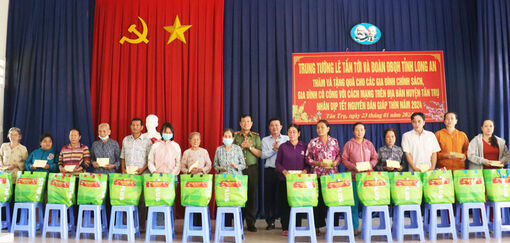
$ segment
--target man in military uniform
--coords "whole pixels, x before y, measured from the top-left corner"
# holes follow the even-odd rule
[[[239,145],[242,149],[247,166],[243,173],[244,175],[248,175],[248,200],[245,207],[243,210],[243,216],[246,220],[247,226],[247,230],[251,232],[256,232],[257,228],[255,226],[257,209],[257,205],[256,201],[257,197],[258,181],[258,159],[261,155],[261,140],[259,134],[251,131],[253,123],[250,115],[246,114],[241,115],[240,124],[241,130],[234,133],[234,144]]]

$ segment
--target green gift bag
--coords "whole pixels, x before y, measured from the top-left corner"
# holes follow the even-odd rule
[[[291,207],[304,207],[317,206],[318,202],[318,195],[317,174],[286,174],[286,182],[288,202]]]
[[[173,205],[175,198],[175,176],[172,174],[143,174],[144,185],[144,198],[146,206],[150,206]]]
[[[16,187],[15,192],[15,202],[43,202],[43,197],[46,183],[46,179],[47,173],[45,172],[35,172],[25,171],[23,172],[19,171],[17,175]]]
[[[99,205],[103,204],[106,194],[108,182],[108,175],[104,174],[82,173],[79,176],[77,203],[79,205],[84,205],[88,204],[95,205]]]
[[[181,202],[182,206],[208,206],[212,195],[212,184],[213,175],[209,174],[199,175],[194,175],[184,174],[180,176],[181,182]]]
[[[457,170],[453,172],[454,179],[454,183],[455,195],[459,203],[480,202],[485,202],[485,188],[483,174],[482,170]]]
[[[109,179],[110,201],[111,205],[138,205],[142,190],[143,179],[141,175],[125,174],[113,173],[109,175]]]
[[[48,179],[48,203],[55,204],[64,204],[69,207],[75,204],[75,189],[76,177],[70,174],[54,173],[50,173]]]
[[[387,172],[366,172],[364,173],[357,173],[356,176],[357,190],[359,199],[361,203],[366,206],[385,205],[390,205],[390,188],[389,177]]]
[[[13,190],[12,181],[12,176],[10,173],[6,172],[0,172],[0,202],[10,202],[12,195],[12,188]]]
[[[427,203],[432,204],[451,203],[455,203],[454,192],[454,186],[452,182],[452,170],[435,170],[433,171],[429,171],[422,173],[423,180],[423,184],[424,196]]]
[[[510,201],[510,170],[506,169],[487,169],[483,171],[484,179],[487,191],[487,196],[488,200],[495,202]]]
[[[390,186],[391,196],[392,202],[396,205],[418,204],[422,204],[422,186],[421,177],[419,172],[393,172],[389,173],[390,181]]]
[[[352,177],[350,171],[345,173],[340,173],[336,174],[324,175],[320,177],[321,186],[321,190],[325,205],[329,207],[338,206],[354,206],[355,204],[353,193],[352,181]]]
[[[237,206],[244,207],[247,200],[247,191],[248,177],[247,175],[225,174],[215,174],[215,197],[217,206]]]

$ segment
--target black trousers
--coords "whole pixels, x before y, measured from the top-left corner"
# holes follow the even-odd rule
[[[255,226],[257,210],[257,195],[258,183],[259,179],[258,178],[259,174],[258,170],[258,166],[256,165],[251,165],[246,168],[243,172],[244,175],[248,175],[248,199],[246,204],[242,211],[243,217],[246,221],[248,227]]]
[[[279,190],[281,193],[280,207],[281,219],[282,229],[283,231],[287,231],[289,226],[290,208],[288,201],[286,185],[286,181],[284,180],[279,180],[278,184]],[[298,214],[296,217],[296,226],[301,226],[301,223],[302,219],[306,218],[306,214]]]
[[[269,167],[264,169],[264,200],[265,218],[267,224],[274,223],[275,219],[280,218],[280,212],[279,208],[280,208],[281,195],[279,183],[280,183],[279,172],[274,168]]]

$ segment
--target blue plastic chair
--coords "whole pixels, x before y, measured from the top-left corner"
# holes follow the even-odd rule
[[[244,239],[243,226],[243,222],[241,212],[241,207],[218,207],[217,210],[216,222],[215,237],[215,243],[217,243],[224,240],[224,237],[234,237],[236,242],[240,242]],[[234,223],[233,226],[225,226],[225,214],[233,214]]]
[[[386,236],[388,242],[392,242],[392,237],[388,205],[380,205],[376,206],[363,206],[362,219],[362,237],[366,243],[371,241],[372,236]],[[377,213],[380,220],[380,225],[376,227],[373,227],[372,222],[373,216],[372,218],[373,213]]]
[[[490,237],[488,228],[488,224],[485,203],[480,202],[478,203],[457,203],[456,212],[456,224],[457,230],[461,232],[461,239],[469,239],[469,235],[471,232],[476,233],[485,233],[485,238],[489,239]],[[470,224],[470,216],[469,211],[472,210],[473,220]]]
[[[109,241],[113,239],[113,235],[127,235],[127,240],[131,242],[135,240],[135,235],[140,238],[140,232],[138,212],[138,207],[133,205],[114,205],[111,210],[110,225],[108,237]],[[123,224],[123,213],[125,212],[127,216],[126,223],[127,224]]]
[[[437,234],[451,234],[453,239],[457,241],[457,234],[452,204],[448,203],[444,204],[425,204],[425,212],[424,227],[425,231],[429,233],[429,240],[433,241],[437,239]],[[437,214],[438,210],[441,214],[441,221],[439,224],[437,221]]]
[[[166,242],[172,242],[175,237],[174,225],[174,221],[173,206],[152,206],[148,208],[148,216],[146,230],[146,235],[145,240],[146,242],[151,241],[152,236],[162,235],[165,236]],[[157,224],[157,213],[162,213],[164,217],[164,225],[161,226]]]
[[[488,223],[489,229],[493,231],[493,238],[502,238],[502,232],[510,232],[510,202],[496,202],[488,201],[486,205],[486,212],[488,216],[492,210],[493,214],[493,221]]]
[[[28,232],[29,238],[35,238],[37,230],[42,230],[43,226],[43,207],[42,203],[30,202],[24,203],[15,203],[14,208],[12,221],[12,226],[10,230],[11,233],[15,233],[17,231]],[[36,213],[38,213],[39,220],[36,222]],[[19,223],[17,222],[18,218],[18,211],[20,214],[19,220],[20,219]]]
[[[404,240],[404,235],[418,235],[421,242],[425,241],[424,236],[423,222],[421,210],[421,205],[395,205],[393,208],[393,233],[396,237],[396,241],[400,242]],[[410,220],[410,224],[405,226],[405,218],[406,212],[409,212]]]
[[[0,203],[0,233],[2,229],[7,229],[8,232],[11,227],[11,219],[10,202],[3,202],[5,203]],[[5,215],[4,212],[4,208],[5,210]]]
[[[68,239],[69,231],[71,231],[71,234],[74,233],[74,213],[73,206],[69,207],[63,204],[46,204],[44,220],[43,228],[42,233],[42,238],[46,238],[47,233],[51,233],[52,235],[59,232],[62,239]],[[49,220],[51,214],[51,223]]]
[[[332,243],[334,236],[347,236],[350,243],[354,243],[355,239],[353,226],[352,217],[351,206],[338,206],[334,207],[329,207],[328,209],[326,221],[326,231],[325,238],[327,243]],[[345,222],[344,226],[334,226],[334,214],[336,213],[344,214],[339,218],[344,218]]]
[[[315,227],[314,218],[313,207],[291,207],[289,225],[288,243],[295,243],[295,237],[305,236],[310,238],[311,243],[316,243],[317,241]],[[307,214],[307,218],[308,222],[307,226],[301,227],[296,226],[296,217],[298,213],[303,213]]]
[[[185,213],[183,229],[183,233],[182,242],[184,243],[191,239],[190,238],[194,236],[198,236],[203,237],[203,243],[209,243],[212,238],[210,222],[209,209],[207,206],[202,207],[192,206],[185,206]],[[200,226],[193,226],[193,213],[200,213],[201,217],[202,225]]]
[[[103,234],[108,234],[106,212],[106,205],[79,205],[78,220],[76,228],[76,234],[75,239],[78,241],[83,233],[87,239],[89,234],[94,234],[94,240],[101,240]],[[92,222],[92,216],[93,215],[94,219]]]

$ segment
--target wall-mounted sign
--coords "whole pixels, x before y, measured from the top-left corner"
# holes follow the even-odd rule
[[[379,28],[377,26],[367,23],[362,23],[355,25],[351,30],[351,36],[354,41],[360,44],[367,45],[371,45],[376,43],[380,40],[381,36],[381,32]]]

